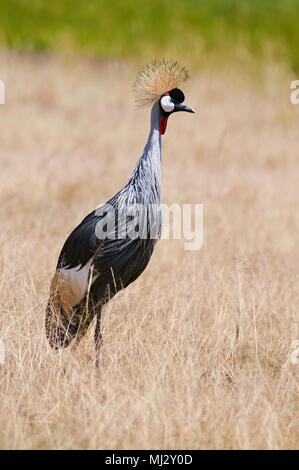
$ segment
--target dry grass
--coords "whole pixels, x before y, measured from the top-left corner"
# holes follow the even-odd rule
[[[134,78],[132,67],[120,64],[61,63],[55,59],[34,58],[1,54],[1,77],[6,81],[7,104],[1,107],[0,157],[1,199],[0,265],[1,301],[0,336],[6,347],[6,361],[0,368],[0,448],[98,448],[115,449],[152,448],[281,449],[298,447],[298,369],[289,360],[291,341],[298,338],[299,283],[298,266],[298,189],[299,185],[298,142],[299,108],[289,104],[289,75],[273,69],[265,70],[264,81],[256,89],[242,72],[207,71],[192,79],[184,88],[187,103],[200,112],[193,116],[181,114],[171,118],[163,142],[163,202],[199,202],[204,204],[204,244],[199,252],[185,252],[181,241],[160,241],[148,268],[138,281],[114,298],[104,312],[102,362],[98,372],[90,359],[94,345],[91,331],[75,355],[67,350],[55,355],[47,346],[44,333],[44,311],[50,281],[64,238],[85,214],[112,195],[125,183],[145,144],[149,125],[148,110],[135,110],[130,88]]]

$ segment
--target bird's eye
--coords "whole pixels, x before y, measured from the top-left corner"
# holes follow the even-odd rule
[[[161,98],[160,102],[162,109],[166,112],[171,112],[173,111],[175,106],[173,101],[171,97],[169,95],[165,95]]]

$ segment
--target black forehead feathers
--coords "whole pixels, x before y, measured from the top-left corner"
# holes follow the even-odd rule
[[[175,88],[170,91],[169,92],[170,97],[176,102],[178,103],[182,103],[184,100],[185,99],[184,94],[180,89],[176,88]]]

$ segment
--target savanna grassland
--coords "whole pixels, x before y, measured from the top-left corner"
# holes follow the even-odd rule
[[[204,242],[200,251],[184,252],[184,240],[161,240],[146,271],[138,280],[108,303],[103,316],[103,344],[100,368],[96,370],[93,357],[93,326],[75,354],[68,350],[53,354],[47,345],[44,332],[44,313],[50,282],[62,244],[69,233],[87,213],[114,194],[127,180],[145,144],[149,128],[149,110],[135,109],[131,87],[137,67],[121,61],[103,62],[31,55],[2,51],[0,57],[1,78],[6,82],[6,104],[1,106],[0,153],[0,290],[0,337],[5,347],[6,357],[0,368],[0,447],[11,449],[60,449],[64,448],[117,449],[149,448],[282,449],[298,447],[298,366],[291,361],[292,341],[298,340],[299,280],[298,231],[299,148],[298,143],[299,107],[289,104],[290,82],[294,77],[287,67],[270,66],[252,75],[245,69],[227,67],[196,70],[184,88],[187,103],[196,109],[197,114],[171,116],[163,143],[163,203],[204,203]]]
[[[90,57],[109,58],[145,58],[147,61],[150,55],[157,57],[171,52],[174,57],[191,58],[192,62],[201,63],[204,57],[216,53],[218,63],[222,58],[226,61],[229,56],[238,57],[238,47],[242,44],[243,56],[248,51],[255,56],[262,56],[269,53],[280,59],[287,60],[293,68],[299,70],[299,55],[298,51],[299,37],[298,20],[299,0],[155,0],[140,2],[129,0],[110,2],[103,0],[89,0],[85,2],[78,0],[29,0],[0,0],[0,44],[8,48],[39,52],[80,53]]]

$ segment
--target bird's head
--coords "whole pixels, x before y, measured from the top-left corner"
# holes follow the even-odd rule
[[[136,103],[140,106],[155,105],[159,102],[160,114],[160,135],[165,134],[168,119],[171,114],[180,111],[192,113],[196,111],[184,104],[184,93],[178,87],[181,83],[189,78],[189,74],[184,66],[172,61],[161,60],[153,62],[144,66],[140,71],[135,83],[134,87],[136,98]]]
[[[159,102],[161,110],[160,127],[160,135],[164,135],[166,130],[168,117],[173,113],[180,111],[183,111],[191,113],[196,113],[193,109],[184,104],[184,98],[185,100],[184,94],[181,90],[177,88],[173,88],[173,89],[163,94],[160,99]]]

